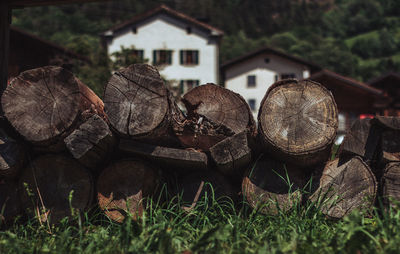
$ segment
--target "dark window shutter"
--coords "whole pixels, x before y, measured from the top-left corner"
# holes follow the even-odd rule
[[[199,51],[197,50],[195,51],[194,52],[194,62],[195,64],[199,64]]]
[[[167,51],[167,58],[168,64],[172,64],[172,51],[170,50],[171,51]]]
[[[197,80],[196,79],[195,84],[196,87],[199,86],[199,80]]]
[[[156,61],[157,59],[156,60],[157,52],[156,50],[153,50],[153,65],[156,65],[157,63]]]
[[[183,95],[184,91],[184,82],[182,79],[180,82],[180,94]]]
[[[180,50],[180,64],[183,65],[184,63],[184,57],[183,59],[184,55],[184,51],[182,50]]]

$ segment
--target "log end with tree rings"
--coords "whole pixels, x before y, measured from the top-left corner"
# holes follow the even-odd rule
[[[356,156],[348,160],[336,159],[327,163],[321,174],[312,180],[319,185],[315,192],[311,195],[310,200],[316,204],[316,206],[320,208],[323,213],[330,217],[339,219],[349,214],[354,210],[368,211],[374,204],[377,191],[377,182],[375,177],[368,165],[359,157]]]
[[[281,212],[286,212],[293,208],[293,206],[300,204],[302,199],[302,191],[309,179],[308,175],[303,173],[297,166],[288,164],[273,159],[263,154],[256,162],[256,163],[243,180],[242,185],[242,192],[249,205],[253,208],[259,210],[261,213],[269,215],[275,215]]]
[[[102,171],[98,179],[97,186],[97,195],[99,207],[111,220],[121,223],[129,216],[135,220],[137,220],[143,213],[147,206],[148,199],[157,193],[160,185],[160,175],[159,170],[152,165],[141,160],[135,159],[128,159],[113,163]]]
[[[39,157],[33,161],[24,169],[21,178],[19,179],[20,195],[23,208],[29,210],[39,218],[43,222],[57,223],[65,217],[72,217],[88,210],[92,204],[94,188],[93,179],[87,170],[79,163],[75,160],[67,156],[50,154]]]
[[[217,85],[211,83],[199,86],[192,89],[183,96],[182,100],[187,110],[187,119],[181,133],[176,133],[184,146],[196,148],[207,151],[209,148],[225,138],[241,132],[246,131],[254,135],[255,129],[255,125],[254,120],[248,105],[242,96],[229,90]]]
[[[29,141],[38,143],[49,140],[65,132],[73,123],[79,113],[80,99],[80,92],[78,83],[72,73],[67,70],[60,67],[48,66],[40,68],[34,69],[23,72],[17,77],[13,79],[11,83],[7,88],[2,96],[2,106],[5,116],[14,128],[24,137]]]
[[[166,132],[169,109],[168,92],[163,80],[155,67],[145,64],[135,64],[124,68],[123,68],[113,74],[106,87],[104,97],[105,111],[108,117],[110,124],[119,135],[127,137],[141,137],[154,135],[157,131]]]
[[[336,136],[336,132],[338,127],[338,110],[334,99],[331,93],[324,87],[318,83],[308,80],[298,81],[294,79],[290,79],[277,82],[270,87],[261,103],[260,110],[258,116],[258,132],[265,149],[273,154],[280,159],[303,167],[310,166],[325,161],[329,158],[332,144]]]

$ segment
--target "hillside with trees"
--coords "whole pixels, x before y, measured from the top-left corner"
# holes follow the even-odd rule
[[[108,61],[100,42],[99,34],[114,25],[161,4],[165,4],[177,10],[209,23],[223,30],[225,35],[222,41],[220,53],[221,63],[263,46],[270,46],[315,63],[324,68],[364,81],[371,79],[389,71],[400,71],[400,0],[275,0],[269,1],[251,0],[207,0],[203,1],[187,0],[144,1],[130,0],[121,0],[96,3],[67,5],[54,7],[39,7],[14,10],[12,24],[91,58],[93,64],[80,66],[76,72],[78,76],[98,93],[110,75],[109,69],[113,66]],[[127,64],[136,59],[127,59]]]

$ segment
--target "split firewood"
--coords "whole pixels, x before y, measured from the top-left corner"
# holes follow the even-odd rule
[[[279,211],[286,212],[296,205],[301,203],[302,195],[302,190],[305,186],[311,175],[305,174],[303,170],[299,170],[298,166],[283,163],[263,155],[263,156],[256,161],[256,163],[243,180],[242,185],[242,192],[248,203],[252,207],[258,210],[264,214],[274,215],[278,213]]]
[[[65,145],[74,158],[88,168],[94,171],[100,166],[109,158],[116,144],[116,140],[105,121],[97,115],[93,115],[76,129],[68,136],[64,140]]]
[[[106,87],[104,96],[105,110],[108,116],[111,126],[117,133],[121,137],[137,139],[145,142],[157,144],[163,143],[171,145],[177,142],[174,138],[172,131],[174,124],[179,123],[185,119],[174,102],[159,73],[155,67],[145,64],[135,64],[125,68],[121,69],[113,74]]]
[[[242,175],[244,169],[248,169],[247,168],[251,162],[251,150],[249,146],[248,141],[247,132],[241,132],[225,139],[216,144],[210,148],[210,153],[211,157],[215,163],[218,170],[223,173],[227,175]]]
[[[119,149],[130,154],[143,157],[151,161],[160,165],[161,167],[176,170],[178,169],[186,171],[202,170],[206,170],[208,165],[208,161],[207,156],[205,153],[198,151],[173,148],[158,146],[147,144],[141,143],[131,140],[121,139],[119,145]]]
[[[331,151],[331,147],[336,136],[336,132],[338,127],[338,119],[337,106],[331,93],[324,87],[318,83],[307,80],[298,81],[294,79],[290,79],[277,82],[270,87],[261,103],[260,110],[258,116],[258,132],[261,143],[267,151],[271,153],[281,160],[304,167],[317,164],[328,160]]]
[[[14,78],[3,94],[1,100],[2,106],[5,116],[14,128],[18,132],[28,141],[39,147],[44,147],[45,150],[59,151],[65,149],[63,142],[63,138],[65,137],[77,127],[78,121],[82,113],[97,114],[105,118],[103,107],[103,102],[85,85],[80,81],[70,72],[60,67],[50,66],[29,70],[21,73],[18,77]]]
[[[377,191],[377,180],[369,167],[360,157],[356,156],[347,161],[345,160],[336,159],[327,163],[321,175],[317,175],[313,181],[317,183],[318,187],[315,192],[311,195],[310,200],[314,202],[321,210],[325,214],[330,217],[339,219],[349,214],[355,209],[368,211],[374,204]]]
[[[12,178],[16,177],[24,165],[26,160],[26,152],[23,144],[18,142],[7,134],[3,129],[0,129],[0,177],[3,176],[3,177]]]
[[[88,171],[80,164],[75,160],[66,156],[60,155],[50,155],[52,154],[39,157],[33,161],[24,169],[21,177],[19,183],[21,189],[20,196],[23,208],[29,210],[33,213],[43,222],[56,223],[65,217],[77,215],[81,212],[87,211],[90,207],[92,203],[94,186],[92,178]]]
[[[378,146],[380,141],[381,133],[380,128],[375,125],[373,120],[369,119],[357,119],[353,124],[351,128],[346,135],[340,148],[339,152],[340,156],[352,156],[357,155],[363,158],[365,162],[369,164],[375,159]]]
[[[147,199],[157,194],[160,183],[160,174],[158,169],[152,165],[143,161],[136,159],[129,159],[116,162],[107,167],[99,176],[97,184],[97,195],[99,207],[111,220],[122,223],[129,215],[136,221],[142,215],[147,206]]]
[[[187,119],[184,126],[180,130],[176,130],[177,135],[184,146],[189,147],[198,148],[205,151],[209,151],[209,148],[225,138],[244,131],[254,134],[255,128],[255,123],[248,105],[242,96],[222,87],[212,84],[207,84],[194,88],[184,95],[182,100],[187,110]]]

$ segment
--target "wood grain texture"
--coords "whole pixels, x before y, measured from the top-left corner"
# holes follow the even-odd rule
[[[155,67],[145,64],[135,64],[115,72],[109,81],[106,87],[104,96],[105,110],[109,118],[110,124],[121,136],[129,137],[154,136],[157,129],[166,132],[169,109],[168,94],[167,89],[160,75]]]
[[[223,140],[216,144],[210,148],[210,153],[211,157],[215,163],[218,170],[222,173],[228,175],[243,175],[243,170],[248,168],[248,167],[251,162],[251,150],[249,146],[248,141],[247,132],[245,131],[234,135]]]
[[[208,166],[208,159],[206,154],[202,152],[191,150],[180,149],[158,146],[147,144],[125,139],[121,139],[119,146],[120,150],[128,153],[133,155],[140,156],[151,161],[152,162],[157,163],[160,167],[175,170],[193,171],[200,170],[206,170]]]
[[[374,123],[371,119],[357,119],[353,124],[351,128],[346,135],[340,148],[339,153],[341,155],[357,155],[362,157],[365,161],[369,163],[375,158],[380,140],[381,136],[381,131]]]
[[[380,149],[379,153],[380,161],[381,164],[386,164],[390,162],[400,162],[400,131],[390,130],[386,130],[382,132],[381,137]]]
[[[375,117],[374,121],[378,124],[386,128],[387,129],[396,130],[400,130],[400,117],[386,116],[375,116]]]
[[[400,202],[400,162],[393,162],[387,164],[384,170],[384,172],[383,176],[381,180],[382,191],[382,195],[384,202],[385,205],[389,207],[390,206],[394,208],[398,207],[398,202]]]
[[[63,140],[66,146],[71,155],[86,167],[94,171],[106,161],[108,160],[115,147],[117,141],[113,135],[106,122],[98,115],[93,115],[83,123],[68,136]]]
[[[205,151],[209,151],[209,148],[225,138],[246,130],[253,135],[255,131],[255,123],[247,103],[240,95],[222,87],[209,83],[192,89],[183,96],[182,100],[187,110],[187,119],[183,128],[177,135],[185,147],[189,147],[198,148]]]
[[[18,184],[13,181],[7,181],[0,179],[0,227],[5,224],[11,224],[14,219],[18,216],[22,215],[23,212],[18,194]]]
[[[62,155],[44,155],[34,160],[25,168],[19,181],[19,185],[21,189],[20,196],[23,208],[28,209],[39,217],[43,222],[48,220],[52,223],[56,223],[66,216],[71,216],[71,208],[77,211],[82,212],[87,210],[91,206],[93,198],[93,190],[94,186],[92,178],[86,169],[73,159]]]
[[[97,195],[99,207],[111,220],[122,223],[127,216],[132,216],[132,218],[136,220],[143,214],[143,210],[146,209],[146,198],[148,198],[155,194],[160,183],[159,170],[152,165],[143,161],[135,159],[130,159],[116,162],[107,167],[99,176],[97,184]]]
[[[85,115],[98,114],[104,118],[103,103],[87,86],[74,77],[72,73],[60,67],[47,66],[40,68],[34,69],[21,73],[18,77],[13,80],[4,93],[1,99],[3,109],[6,117],[13,127],[27,140],[38,146],[48,146],[53,144],[62,143],[63,137],[73,130],[74,124],[78,122],[81,114]]]
[[[258,210],[264,214],[274,215],[279,213],[279,211],[286,212],[290,210],[295,204],[299,204],[301,202],[302,196],[301,190],[305,185],[309,179],[307,174],[300,170],[299,171],[297,166],[286,164],[263,155],[256,163],[248,175],[243,179],[242,186],[242,192],[249,205],[253,208]]]
[[[270,87],[261,103],[260,110],[258,116],[258,132],[263,145],[268,150],[282,160],[304,166],[309,166],[327,160],[330,153],[330,149],[336,135],[338,124],[337,106],[331,93],[323,86],[315,82],[307,80],[298,81],[293,79],[276,82]]]
[[[16,177],[24,165],[26,161],[26,152],[22,144],[18,142],[7,134],[3,129],[0,129],[0,176],[6,177],[8,178],[12,178]]]
[[[360,157],[356,156],[346,161],[342,161],[339,159],[334,160],[327,163],[321,175],[317,175],[313,181],[319,185],[315,192],[311,195],[310,199],[318,205],[323,213],[332,218],[341,218],[349,214],[355,209],[364,211],[364,210],[368,211],[374,204],[377,191],[377,182],[374,175],[368,166]]]

